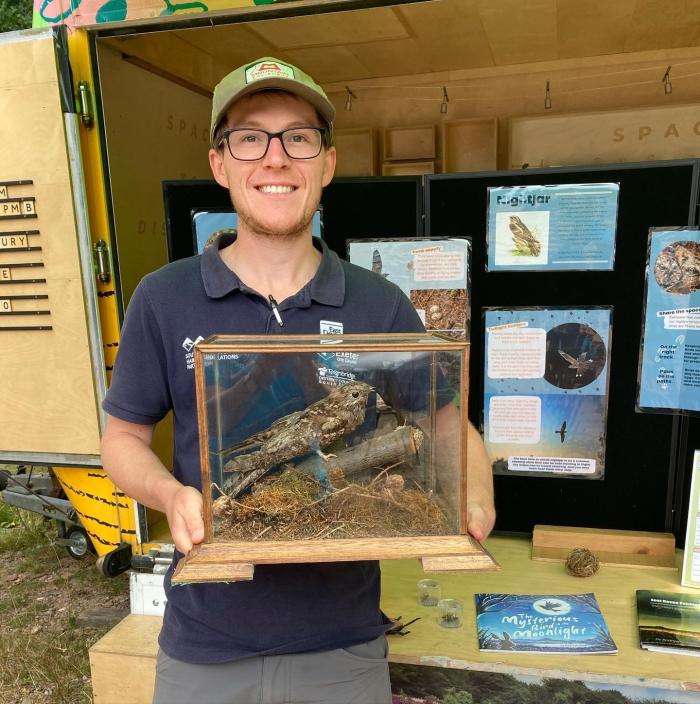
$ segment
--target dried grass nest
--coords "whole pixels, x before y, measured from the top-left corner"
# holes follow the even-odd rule
[[[571,575],[581,577],[586,577],[594,575],[599,569],[600,564],[598,559],[595,554],[586,548],[579,547],[573,549],[569,554],[566,561],[565,566],[567,570]]]
[[[385,537],[446,534],[447,520],[442,510],[433,499],[432,492],[427,492],[417,486],[408,487],[402,475],[384,470],[369,485],[347,482],[340,469],[332,470],[329,476],[331,487],[310,475],[290,468],[259,481],[252,491],[244,496],[233,499],[225,495],[216,499],[212,505],[216,541],[255,540],[276,540],[369,537]]]

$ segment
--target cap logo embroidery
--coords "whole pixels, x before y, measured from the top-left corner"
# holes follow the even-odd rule
[[[294,80],[294,71],[291,67],[281,63],[275,62],[260,62],[247,68],[245,73],[246,83],[251,83],[262,79],[275,78],[289,79]]]

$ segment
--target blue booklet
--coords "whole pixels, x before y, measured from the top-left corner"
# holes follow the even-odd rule
[[[523,595],[488,593],[476,593],[476,622],[480,651],[534,652],[558,654],[612,654],[617,652],[617,647],[611,636],[594,594],[590,593],[573,595]]]

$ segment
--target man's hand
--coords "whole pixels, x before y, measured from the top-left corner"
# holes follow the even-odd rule
[[[203,501],[201,493],[197,489],[188,486],[180,485],[167,502],[165,510],[172,538],[178,551],[184,554],[188,553],[195,544],[201,543],[204,537],[203,508]]]
[[[482,439],[479,433],[470,422],[467,429],[468,435],[467,462],[467,526],[469,534],[481,542],[487,538],[494,526],[496,515],[494,503],[492,470],[491,461],[487,453]]]
[[[495,521],[495,510],[492,502],[490,503],[486,502],[482,503],[473,501],[467,501],[467,525],[469,534],[480,542],[486,539],[493,528]]]
[[[474,426],[467,422],[467,496],[460,512],[466,511],[468,533],[477,540],[481,542],[487,538],[493,528],[495,521],[495,513],[491,461],[486,451],[482,438]],[[456,503],[460,493],[460,469],[457,464],[460,453],[457,443],[460,439],[460,426],[462,422],[459,409],[450,402],[437,411],[439,436],[436,443],[439,464],[450,469],[442,472],[443,477],[452,479],[451,485],[443,482],[441,489],[447,500],[453,499],[455,511],[459,508]]]
[[[166,514],[173,541],[179,551],[185,554],[196,544],[203,540],[204,534],[202,494],[196,489],[182,484],[166,469],[151,448],[154,426],[135,424],[109,416],[102,440],[102,460],[105,471],[112,481],[125,493],[141,503]]]

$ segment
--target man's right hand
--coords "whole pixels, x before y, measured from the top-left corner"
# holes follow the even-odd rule
[[[172,538],[178,551],[186,555],[195,544],[201,543],[204,537],[203,506],[202,494],[196,489],[188,486],[180,485],[173,493],[166,505],[166,514]]]
[[[109,416],[102,440],[102,460],[105,471],[112,481],[126,494],[141,503],[166,514],[172,537],[177,549],[184,554],[204,539],[203,508],[202,494],[196,489],[182,484],[166,468],[151,448],[154,426],[137,424]]]

